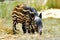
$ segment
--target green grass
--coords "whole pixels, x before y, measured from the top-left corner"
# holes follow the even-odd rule
[[[59,38],[60,36],[60,19],[50,18],[46,19],[44,19],[43,22],[43,37],[44,35],[48,37],[48,38],[45,37],[46,40],[60,40]]]
[[[43,35],[47,36],[46,35],[49,37],[45,39],[47,39],[50,40],[48,39],[52,40],[56,40],[54,39],[59,40],[60,40],[59,38],[60,36],[60,19],[51,18],[45,19],[43,21]]]
[[[24,1],[19,0],[21,1],[4,1],[2,4],[0,1],[0,18],[10,18],[11,16],[12,11],[15,7],[16,5],[21,4],[26,4],[31,6],[32,7],[36,8],[38,12],[39,11],[45,9],[51,8],[55,8],[57,6],[55,5],[56,3],[56,1],[53,1],[54,3],[50,3],[53,2],[50,0],[48,0],[47,4],[43,5],[40,5],[36,0],[34,3],[30,2],[30,4],[27,4],[27,0],[26,1],[22,0]]]

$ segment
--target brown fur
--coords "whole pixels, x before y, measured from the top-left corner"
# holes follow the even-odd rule
[[[34,31],[36,31],[38,29],[36,25],[36,23],[35,25],[33,18],[34,20],[34,13],[31,14],[32,21],[31,18],[30,20],[29,13],[25,11],[22,11],[25,9],[22,7],[26,6],[23,4],[21,5],[17,5],[14,9],[12,13],[13,26],[13,33],[17,32],[15,31],[16,29],[16,25],[19,23],[25,23],[26,25],[26,29],[27,27],[28,31],[34,33]],[[31,24],[30,25],[30,23],[31,23]],[[31,27],[30,28],[30,26],[31,26]],[[33,30],[32,31],[32,29],[33,29]]]

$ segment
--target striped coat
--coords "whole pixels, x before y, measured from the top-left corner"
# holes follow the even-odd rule
[[[19,22],[20,24],[21,22],[23,31],[25,34],[27,30],[29,34],[31,31],[33,34],[36,30],[38,33],[38,29],[37,25],[34,20],[35,19],[35,15],[37,15],[38,17],[38,15],[37,11],[33,8],[27,6],[23,4],[24,5],[17,5],[14,9],[12,13],[13,26],[13,32],[15,35],[16,31],[16,26]]]
[[[15,32],[16,28],[16,24],[21,23],[22,25],[23,32],[26,33],[26,29],[28,29],[28,31],[30,34],[29,29],[31,28],[27,27],[30,25],[31,19],[29,17],[28,11],[24,11],[24,8],[22,8],[26,5],[17,5],[14,9],[12,13],[13,26],[13,32],[15,35],[16,31]]]

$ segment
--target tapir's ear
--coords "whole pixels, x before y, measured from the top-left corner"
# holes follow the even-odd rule
[[[42,18],[42,13],[41,14],[40,12],[39,17]]]

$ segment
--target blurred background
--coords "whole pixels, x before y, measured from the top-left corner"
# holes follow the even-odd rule
[[[60,0],[0,0],[0,17],[2,18],[6,17],[10,17],[11,15],[9,14],[11,14],[14,7],[19,4],[26,4],[37,9],[37,11],[40,11],[44,9],[56,8],[60,8]],[[4,11],[4,12],[3,13],[3,11]]]
[[[60,40],[60,0],[0,0],[0,40],[4,39],[4,40]],[[43,34],[40,36],[37,34],[32,35],[31,33],[30,35],[29,34],[26,34],[24,35],[22,31],[22,27],[21,27],[21,24],[19,24],[17,25],[17,29],[21,30],[17,32],[18,34],[17,35],[12,35],[11,32],[12,31],[12,18],[11,18],[12,11],[15,8],[16,5],[18,5],[18,4],[27,4],[29,6],[36,8],[37,11],[38,11],[38,13],[42,12],[42,17],[43,17],[42,22],[43,23]],[[29,36],[28,35],[29,35]],[[24,38],[24,39],[23,39]]]

